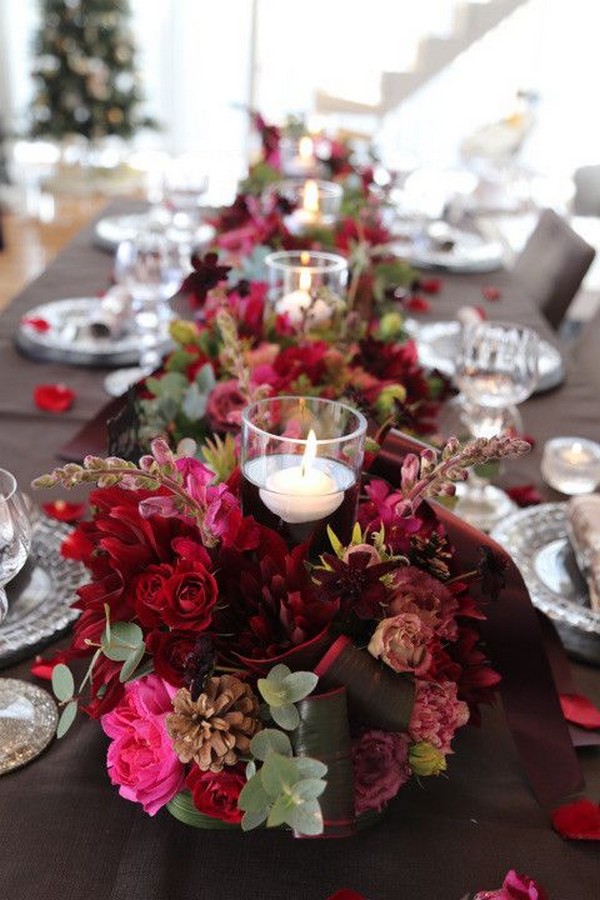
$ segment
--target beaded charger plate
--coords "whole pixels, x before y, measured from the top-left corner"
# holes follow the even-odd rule
[[[69,605],[76,599],[75,590],[87,580],[85,568],[81,564],[60,556],[61,543],[72,527],[42,516],[33,526],[32,543],[29,559],[23,569],[6,587],[9,608],[7,616],[0,625],[0,667],[4,667],[33,652],[66,628],[78,616],[78,612]]]
[[[549,503],[520,510],[510,515],[491,532],[491,537],[507,549],[519,569],[529,591],[533,604],[550,617],[556,626],[570,654],[600,666],[600,613],[590,609],[587,586],[579,570],[567,535],[566,520],[566,503]]]
[[[12,679],[0,679],[0,775],[4,774],[24,765],[39,755],[52,740],[55,733],[58,717],[56,704],[48,692],[32,684]]]
[[[446,375],[453,376],[455,369],[455,362],[458,352],[462,325],[455,321],[428,323],[416,328],[414,335],[420,362],[425,367],[436,368]],[[542,339],[539,344],[539,378],[535,393],[547,391],[559,385],[564,379],[564,367],[561,355],[558,350]]]

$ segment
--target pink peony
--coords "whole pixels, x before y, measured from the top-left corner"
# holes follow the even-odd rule
[[[489,892],[479,892],[475,895],[474,900],[548,900],[545,890],[530,877],[518,873],[514,870],[510,870],[506,876],[501,889]]]
[[[387,612],[392,615],[408,612],[416,612],[427,621],[440,637],[455,641],[457,634],[457,627],[455,619],[458,608],[457,600],[442,582],[425,572],[413,566],[396,569],[391,585],[393,593],[388,606]]]
[[[126,799],[141,803],[145,812],[152,816],[182,789],[184,782],[184,768],[175,754],[165,727],[165,716],[172,711],[171,699],[177,690],[155,675],[150,675],[126,685],[123,698],[111,711],[102,717],[101,722],[104,731],[112,740],[108,750],[107,760],[109,776],[113,784],[119,785],[119,793]]]
[[[410,771],[408,763],[408,740],[405,735],[381,730],[371,730],[366,732],[353,744],[352,759],[354,774],[355,808],[357,815],[370,809],[381,810],[397,793],[410,777]]]
[[[428,644],[433,637],[433,630],[415,613],[402,613],[393,617],[383,619],[378,625],[368,646],[368,650],[374,658],[379,658],[397,672],[413,672],[417,675],[424,675],[431,665],[432,657]]]
[[[416,689],[415,700],[409,725],[409,735],[414,742],[427,741],[445,754],[452,752],[450,744],[457,729],[465,725],[470,717],[467,704],[457,699],[457,685],[453,682],[445,682],[439,683],[416,680],[415,685]]]
[[[238,382],[235,378],[217,384],[208,396],[206,414],[212,428],[217,431],[237,431],[241,424],[241,413],[247,404],[247,400],[240,392]]]

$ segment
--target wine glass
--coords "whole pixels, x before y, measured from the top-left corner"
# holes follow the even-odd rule
[[[6,470],[0,468],[0,621],[4,618],[8,610],[8,601],[4,586],[14,578],[24,565],[27,559],[31,544],[31,527],[23,500],[18,488],[16,480],[12,474]]]
[[[477,438],[489,438],[509,432],[520,432],[522,427],[517,405],[532,395],[538,380],[539,337],[532,329],[517,324],[500,322],[481,322],[464,326],[456,363],[455,380],[461,391],[459,417],[471,436]],[[488,530],[513,509],[513,503],[503,491],[487,483],[487,478],[472,469],[469,481],[460,492],[456,512],[481,529]]]
[[[120,396],[134,383],[154,371],[162,360],[161,347],[168,338],[168,324],[172,316],[169,300],[177,291],[182,281],[183,268],[180,250],[160,229],[141,232],[134,239],[120,242],[115,256],[114,269],[115,281],[128,290],[132,300],[133,329],[139,337],[140,356],[138,366],[117,370],[105,378],[105,387],[110,396]]]

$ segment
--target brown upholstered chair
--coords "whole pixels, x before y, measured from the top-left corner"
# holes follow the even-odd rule
[[[571,229],[569,225],[552,210],[546,209],[541,214],[536,227],[516,261],[512,272],[513,280],[526,295],[536,303],[554,329],[558,329],[573,298],[577,292],[595,256],[595,249]]]
[[[584,323],[579,334],[572,344],[570,352],[575,364],[585,372],[588,381],[600,392],[600,309],[593,319]]]
[[[589,165],[577,169],[574,174],[575,194],[573,200],[573,210],[574,214],[584,216],[600,216],[600,165]]]

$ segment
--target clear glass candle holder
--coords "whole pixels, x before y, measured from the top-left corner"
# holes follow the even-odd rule
[[[541,471],[545,480],[550,486],[567,495],[576,495],[593,492],[600,482],[600,444],[587,439],[574,437],[557,437],[547,442],[544,447]]]
[[[334,182],[318,180],[313,178],[302,181],[288,180],[273,184],[268,190],[268,197],[275,193],[286,199],[294,209],[284,220],[286,228],[294,235],[299,235],[314,229],[329,228],[334,225],[340,213],[343,194],[342,186]]]
[[[269,254],[265,261],[268,273],[269,286],[267,312],[279,315],[287,314],[289,322],[300,331],[329,322],[336,311],[345,307],[345,295],[348,277],[348,264],[344,257],[331,253],[304,250],[300,251],[281,251]]]
[[[356,516],[367,424],[365,417],[347,405],[319,398],[284,396],[260,400],[245,409],[242,416],[241,496],[244,514],[253,516],[260,523],[278,532],[290,547],[310,540],[312,557],[332,551],[327,532],[328,525],[343,543],[349,543]]]
[[[316,178],[324,169],[316,154],[316,143],[313,137],[307,134],[296,136],[286,136],[281,138],[279,145],[282,172],[289,178]]]

